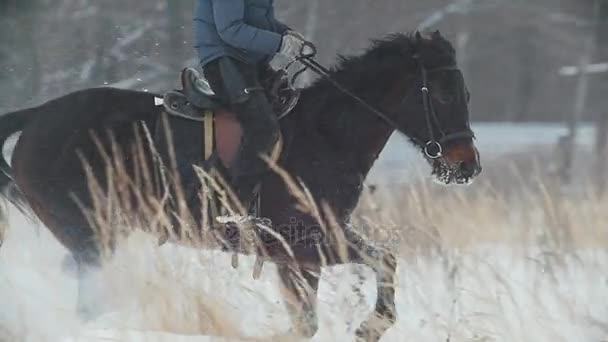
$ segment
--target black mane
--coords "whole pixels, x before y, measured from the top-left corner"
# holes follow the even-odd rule
[[[355,56],[346,56],[340,55],[336,64],[330,68],[330,76],[348,89],[373,103],[377,95],[382,95],[381,86],[370,90],[368,84],[380,84],[395,79],[395,76],[406,77],[418,74],[418,65],[413,56],[418,55],[426,68],[430,69],[442,66],[456,65],[455,51],[451,43],[437,31],[427,36],[417,37],[418,33],[398,33],[389,35],[385,39],[373,40],[371,46],[362,54]],[[340,101],[344,99],[345,95],[337,89],[325,78],[320,77],[311,85],[302,91],[303,102],[317,106],[321,106],[331,99]],[[310,101],[303,100],[311,97]]]
[[[409,74],[417,72],[417,65],[413,56],[418,55],[426,68],[431,68],[455,64],[455,51],[451,43],[437,31],[427,37],[423,37],[418,41],[415,33],[405,34],[401,33],[391,34],[384,39],[372,40],[372,45],[362,54],[355,56],[349,56],[339,55],[337,64],[331,67],[331,77],[340,81],[345,87],[354,86],[362,82],[362,76],[369,76],[374,82],[382,81],[377,77],[386,73],[394,74],[403,70]],[[331,85],[327,80],[320,78],[307,89],[313,91],[317,88],[324,88]],[[325,93],[319,95],[331,96]]]
[[[339,56],[338,62],[330,68],[330,77],[369,103],[382,110],[387,110],[379,105],[388,92],[391,85],[419,74],[419,67],[415,57],[416,55],[427,69],[455,65],[455,51],[451,43],[437,31],[427,36],[418,33],[400,34],[392,34],[381,40],[373,40],[371,46],[361,54],[356,56]],[[327,79],[319,77],[313,84],[303,90],[300,102],[291,116],[300,129],[307,128],[306,134],[316,134],[323,131],[342,132],[356,134],[363,128],[369,120],[379,120],[338,89]],[[340,138],[334,133],[327,137],[332,140]],[[360,120],[353,120],[353,116],[361,114]]]
[[[402,66],[414,71],[417,67],[413,57],[419,55],[425,66],[431,68],[455,63],[455,51],[450,42],[445,39],[437,31],[429,37],[423,37],[418,41],[416,37],[417,33],[402,34],[402,33],[391,34],[384,39],[372,40],[372,45],[363,54],[356,56],[346,56],[340,55],[338,64],[332,68],[332,76],[340,77],[344,74],[363,73],[371,68],[375,68],[384,69],[385,66],[394,67]]]

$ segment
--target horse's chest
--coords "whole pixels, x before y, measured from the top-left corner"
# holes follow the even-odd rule
[[[292,174],[297,174],[317,200],[326,201],[333,207],[340,211],[349,211],[355,208],[362,190],[364,178],[363,174],[357,169],[356,164],[350,160],[344,160],[344,156],[340,156],[335,154],[322,152],[310,157],[312,158],[299,162],[296,167],[292,169]]]

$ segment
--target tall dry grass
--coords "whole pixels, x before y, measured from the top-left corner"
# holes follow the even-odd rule
[[[469,189],[439,188],[427,181],[399,187],[381,188],[372,194],[367,192],[363,197],[355,216],[355,225],[372,232],[372,240],[386,241],[403,252],[410,251],[416,252],[428,248],[468,248],[479,244],[504,243],[514,246],[544,246],[558,252],[565,252],[579,248],[604,247],[608,241],[608,197],[596,194],[592,187],[574,195],[544,184],[540,181],[535,189],[519,188],[515,195],[505,196],[487,184],[478,184]]]
[[[542,192],[522,189],[520,197],[502,197],[490,187],[480,185],[476,190],[440,189],[430,182],[424,181],[414,185],[388,188],[379,187],[374,193],[365,192],[352,224],[383,246],[392,249],[401,256],[401,272],[412,272],[404,265],[421,257],[443,260],[446,276],[456,274],[471,266],[461,260],[462,256],[480,246],[497,246],[506,247],[543,265],[543,272],[555,272],[554,279],[561,279],[558,270],[568,266],[568,256],[576,256],[578,250],[605,248],[608,233],[606,229],[608,200],[604,197],[597,197],[591,190],[573,197],[541,186]],[[142,233],[133,235],[121,243],[121,252],[109,261],[104,271],[113,286],[114,293],[128,294],[135,312],[139,313],[139,321],[122,325],[127,329],[137,328],[172,332],[181,334],[226,336],[237,339],[248,339],[248,333],[243,331],[242,322],[233,318],[226,303],[229,298],[218,298],[216,292],[192,277],[192,268],[207,276],[234,272],[226,258],[215,258],[195,250],[185,256],[168,255],[156,246],[156,238]],[[282,304],[273,303],[277,298],[254,294],[255,290],[263,292],[260,288],[237,285],[236,291],[242,291],[256,298],[258,304],[280,312]],[[265,328],[265,334],[257,338],[288,341],[299,339],[284,332],[290,323],[285,322]],[[254,263],[250,258],[241,261],[237,273],[255,283],[251,275]],[[507,275],[496,269],[504,287],[512,288]],[[455,277],[449,290],[458,293],[458,281]],[[351,286],[361,286],[366,276],[361,273],[359,283]],[[272,272],[273,268],[266,264],[264,272]],[[445,339],[451,334],[458,335],[447,328]],[[353,295],[366,297],[353,288]],[[226,286],[230,286],[231,275],[227,275]],[[471,330],[480,329],[472,322]],[[479,282],[488,281],[481,274]],[[454,336],[453,341],[465,341]],[[454,309],[446,307],[446,313]]]
[[[603,229],[608,221],[608,198],[597,194],[589,183],[573,191],[560,185],[547,168],[545,161],[526,156],[523,162],[515,158],[488,166],[490,174],[468,188],[441,187],[426,179],[399,186],[369,188],[365,191],[352,222],[352,227],[374,244],[394,251],[406,260],[422,255],[434,255],[449,260],[453,250],[464,251],[483,245],[502,245],[527,254],[530,250],[559,265],[559,259],[580,249],[605,247],[608,236],[608,230]],[[134,227],[158,235],[163,242],[169,237],[173,241],[198,248],[217,248],[219,243],[205,225],[197,226],[187,208],[184,191],[178,189],[179,177],[175,175],[176,165],[164,166],[164,182],[161,193],[141,192],[155,186],[139,183],[128,176],[119,150],[107,154],[108,176],[113,186],[104,189],[90,173],[91,191],[96,198],[90,220],[98,229],[100,240],[113,249],[116,244],[115,230],[118,226],[126,237]],[[152,293],[185,294],[194,299],[191,303],[195,312],[202,313],[203,319],[188,320],[179,315],[167,315],[163,312],[180,311],[182,307],[171,307],[171,299],[161,304],[146,306],[147,320],[162,330],[195,331],[212,331],[221,335],[233,336],[237,322],[225,326],[229,319],[222,318],[221,305],[209,305],[205,297],[191,288],[172,290],[177,284],[169,283],[153,289]],[[273,164],[271,169],[282,177],[298,204],[298,209],[315,217],[321,222],[321,228],[337,242],[336,255],[326,256],[345,260],[346,240],[328,205],[315,202],[305,186]],[[238,206],[225,181],[201,169],[196,169],[202,184],[203,212],[209,209],[209,194],[219,194],[221,211],[230,215],[243,214],[243,208]],[[161,260],[156,280],[181,278],[174,273],[175,263]],[[145,217],[131,214],[133,196],[146,205],[137,205]],[[187,228],[176,233],[171,225],[176,219]],[[209,328],[209,322],[222,322]],[[142,302],[150,303],[149,298],[145,296]],[[137,293],[148,293],[144,288]]]
[[[87,169],[94,207],[84,209],[107,253],[104,267],[96,279],[106,287],[103,297],[110,308],[115,304],[128,314],[124,315],[114,313],[104,318],[115,330],[164,331],[188,335],[213,335],[250,340],[252,332],[243,330],[242,322],[234,318],[227,298],[219,298],[217,289],[210,287],[209,278],[221,278],[226,287],[251,274],[255,263],[251,258],[242,258],[236,270],[218,253],[200,252],[207,249],[217,249],[221,241],[208,231],[204,221],[202,227],[193,222],[192,213],[188,211],[184,191],[179,189],[179,176],[175,173],[176,165],[158,165],[154,172],[148,172],[141,166],[136,167],[135,176],[129,174],[123,152],[115,146],[103,154],[106,161],[106,181],[100,181]],[[608,236],[608,198],[597,194],[590,185],[566,191],[544,169],[533,166],[523,171],[519,164],[496,164],[493,176],[483,177],[469,188],[442,187],[424,179],[409,184],[371,187],[367,188],[353,217],[352,227],[370,240],[397,253],[403,265],[422,256],[443,259],[447,265],[446,274],[453,274],[456,264],[455,255],[481,246],[501,246],[522,251],[522,255],[542,255],[544,263],[562,267],[564,258],[586,248],[605,248]],[[297,200],[299,209],[318,218],[326,232],[336,234],[335,241],[345,241],[326,203],[316,203],[306,187],[274,165],[272,170],[280,174]],[[202,186],[202,211],[207,212],[209,208],[208,194],[220,195],[219,210],[228,215],[243,213],[223,180],[208,172],[197,168]],[[263,296],[269,284],[257,284],[252,278],[251,285],[236,285],[246,298],[260,305],[277,308],[276,299]],[[286,332],[289,321],[277,317],[278,325],[261,328],[265,335],[255,338],[287,341],[298,340]],[[134,150],[140,157],[150,133],[144,131]],[[449,340],[453,329],[448,327],[440,339]],[[333,257],[344,258],[344,244]],[[155,163],[160,163],[157,151],[152,151]],[[456,315],[454,307],[445,307],[446,311]],[[180,230],[174,230],[174,222],[182,223]],[[178,245],[194,247],[186,251]],[[19,341],[18,334],[8,340]],[[360,284],[366,280],[359,273]],[[507,283],[504,274],[499,282]],[[267,264],[265,272],[274,269]],[[179,245],[164,244],[169,240]],[[465,340],[454,337],[453,341]]]
[[[258,237],[262,231],[275,237],[287,253],[279,262],[298,267],[296,257],[283,237],[264,224],[252,224],[248,220],[238,221],[238,217],[247,217],[248,213],[236,197],[228,184],[218,172],[194,166],[193,170],[199,179],[200,191],[196,194],[201,204],[200,208],[190,208],[189,203],[192,193],[183,188],[173,148],[169,146],[169,163],[165,163],[152,143],[152,134],[144,127],[137,127],[137,144],[126,152],[109,137],[112,147],[106,148],[99,137],[93,137],[105,164],[102,176],[90,167],[85,155],[82,159],[91,196],[91,206],[75,198],[94,230],[105,259],[104,275],[98,280],[113,279],[110,284],[117,284],[110,292],[136,291],[137,297],[132,299],[143,316],[137,325],[145,321],[146,329],[169,331],[187,334],[201,332],[234,337],[239,324],[226,317],[212,296],[198,290],[197,286],[185,283],[176,283],[174,279],[185,279],[185,270],[210,261],[197,253],[193,265],[192,255],[184,260],[149,251],[151,238],[153,247],[163,247],[169,242],[199,250],[218,250],[223,243],[222,224],[215,218],[237,218],[235,222],[240,232],[239,252],[256,255],[255,268],[261,268],[264,260],[276,261],[269,257]],[[323,256],[324,263],[334,262],[335,258],[346,260],[346,239],[327,203],[316,203],[308,188],[267,159],[271,169],[282,177],[296,201],[298,210],[317,218],[325,235],[338,242],[335,252]],[[118,245],[138,245],[138,241],[148,241],[135,249],[135,254],[115,255]],[[140,260],[142,264],[134,269],[147,271],[136,278],[130,269]],[[232,267],[239,268],[239,256],[233,252]],[[290,335],[277,334],[274,339],[291,340]],[[165,140],[172,141],[171,132],[165,129]],[[138,285],[133,279],[145,279],[145,283]],[[288,296],[284,300],[288,302],[297,300]],[[142,250],[149,250],[142,261]],[[252,276],[260,271],[252,270]],[[177,310],[178,314],[166,314]],[[195,219],[200,214],[202,221]],[[115,273],[121,267],[123,272]]]

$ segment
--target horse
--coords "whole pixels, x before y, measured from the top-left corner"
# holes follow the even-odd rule
[[[300,101],[290,114],[280,121],[284,147],[277,161],[278,166],[306,186],[309,195],[316,201],[326,203],[333,214],[334,228],[348,231],[350,218],[364,189],[366,176],[394,132],[406,135],[430,166],[432,177],[442,184],[469,184],[481,171],[480,159],[469,120],[468,106],[470,94],[457,64],[455,50],[449,41],[437,31],[430,34],[398,33],[373,41],[370,47],[359,55],[340,58],[327,74],[302,90]],[[91,224],[86,219],[82,209],[92,205],[82,158],[86,157],[89,171],[103,179],[104,163],[97,149],[101,146],[109,150],[112,142],[127,151],[136,138],[133,128],[134,122],[157,128],[164,111],[156,102],[158,94],[111,88],[92,88],[75,92],[50,101],[40,106],[0,116],[0,147],[13,132],[22,131],[12,156],[12,170],[4,159],[0,160],[0,188],[14,182],[23,198],[48,229],[72,253],[81,276],[98,265],[100,255]],[[320,247],[306,239],[314,234],[314,241],[322,241],[330,232],[310,228],[319,226],[318,217],[298,209],[297,201],[282,176],[275,172],[267,172],[261,181],[259,206],[261,214],[272,222],[272,227],[289,226],[292,234],[303,236],[307,243],[290,243],[292,263],[281,262],[286,252],[271,246],[267,251],[269,260],[276,261],[281,285],[286,295],[298,300],[286,305],[296,332],[303,337],[312,337],[317,332],[316,297],[321,267],[349,263],[371,266],[376,275],[377,297],[374,311],[356,330],[357,341],[376,341],[396,322],[395,279],[397,260],[395,253],[364,239],[355,239],[342,252],[343,258],[325,259],[322,252],[338,248],[331,245]],[[195,145],[203,140],[202,125],[190,122],[173,127],[173,136]],[[197,153],[176,154],[177,163],[181,165],[199,165],[202,159]],[[110,132],[113,139],[102,139]],[[78,309],[82,309],[80,291]],[[356,94],[360,102],[348,94]]]

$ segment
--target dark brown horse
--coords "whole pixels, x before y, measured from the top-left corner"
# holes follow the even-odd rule
[[[345,229],[362,191],[365,178],[393,132],[398,131],[409,137],[429,162],[434,176],[441,182],[463,184],[477,176],[481,169],[469,124],[468,106],[469,96],[463,77],[456,65],[455,52],[450,43],[437,32],[428,37],[416,35],[395,35],[376,43],[363,55],[344,59],[330,72],[330,77],[379,110],[374,113],[340,91],[328,79],[321,79],[303,91],[300,102],[291,115],[282,120],[282,128],[285,146],[277,165],[304,183],[316,201],[327,203],[339,224]],[[12,156],[12,171],[3,159],[0,163],[6,176],[0,176],[0,186],[7,186],[13,179],[21,194],[42,221],[74,256],[81,275],[98,263],[99,253],[92,228],[73,198],[90,207],[90,195],[80,156],[85,156],[93,172],[103,179],[104,164],[91,133],[100,138],[101,144],[109,149],[110,140],[102,138],[111,130],[115,142],[126,150],[136,140],[132,123],[141,122],[152,128],[157,127],[163,109],[155,104],[155,94],[107,88],[81,90],[51,101],[39,107],[8,114],[0,118],[0,144],[13,132],[23,131]],[[338,247],[323,244],[325,236],[315,217],[297,209],[296,201],[279,175],[270,173],[263,179],[261,213],[272,221],[274,227],[292,227],[288,232],[276,229],[289,242],[293,234],[303,238],[290,246],[297,268],[280,262],[278,268],[283,287],[299,300],[288,308],[299,334],[313,336],[317,329],[315,304],[321,266],[336,263],[362,263],[373,268],[377,276],[377,300],[374,312],[356,332],[360,340],[377,341],[396,319],[394,280],[397,260],[391,252],[379,249],[359,238],[348,243],[345,258],[325,260],[321,252]],[[188,143],[175,146],[192,146],[192,150],[177,152],[178,165],[201,164],[202,125],[190,122],[172,125],[174,136]],[[269,259],[281,260],[285,253],[269,247]],[[307,284],[299,284],[294,269],[302,270]],[[381,327],[374,326],[377,321],[385,322]]]

